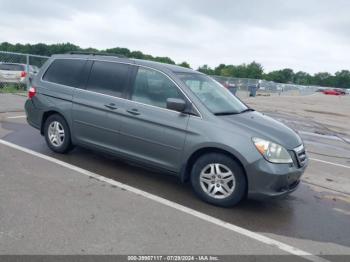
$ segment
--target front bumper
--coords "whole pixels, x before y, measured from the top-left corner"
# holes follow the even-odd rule
[[[248,182],[248,197],[251,198],[258,198],[258,199],[270,197],[277,197],[285,195],[290,193],[296,190],[300,183],[300,179],[306,168],[308,164],[308,159],[306,158],[303,166],[301,168],[297,163],[287,164],[274,164],[269,162],[262,158],[248,167],[246,168],[247,172]]]

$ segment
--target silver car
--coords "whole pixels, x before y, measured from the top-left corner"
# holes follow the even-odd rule
[[[26,66],[25,64],[9,63],[0,63],[0,83],[11,83],[24,84],[26,79],[27,73]]]
[[[137,162],[176,176],[183,182],[190,181],[194,190],[201,199],[215,205],[224,206],[233,206],[246,197],[257,198],[279,196],[290,193],[297,188],[308,161],[302,140],[294,131],[281,123],[248,107],[215,80],[199,72],[177,66],[147,61],[92,54],[67,54],[52,56],[33,80],[25,106],[27,121],[44,135],[48,146],[55,152],[67,154],[75,145],[109,153],[132,162]]]
[[[26,82],[26,78],[28,77],[32,78],[39,72],[39,68],[37,66],[31,65],[27,66],[26,64],[12,63],[0,63],[0,83],[11,83],[24,85]]]

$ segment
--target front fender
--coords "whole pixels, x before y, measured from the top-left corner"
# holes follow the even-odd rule
[[[240,162],[246,171],[246,167],[260,159],[261,159],[261,155],[256,149],[251,139],[251,134],[248,132],[244,132],[238,128],[229,129],[220,127],[219,125],[210,124],[210,125],[204,122],[205,120],[196,119],[191,123],[189,123],[188,133],[187,135],[183,153],[181,173],[180,176],[183,182],[187,177],[189,172],[188,168],[188,164],[192,164],[193,158],[197,158],[199,153],[214,151],[222,151],[231,155]]]

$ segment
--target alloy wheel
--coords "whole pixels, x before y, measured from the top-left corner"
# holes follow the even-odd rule
[[[223,199],[228,197],[232,194],[235,189],[236,184],[235,177],[232,171],[226,166],[222,164],[216,163],[212,163],[204,167],[201,172],[199,178],[201,187],[204,192],[211,197],[218,199]]]
[[[64,141],[65,137],[65,132],[63,127],[61,123],[57,121],[54,121],[50,123],[48,130],[48,137],[50,142],[53,146],[58,147],[62,145]]]

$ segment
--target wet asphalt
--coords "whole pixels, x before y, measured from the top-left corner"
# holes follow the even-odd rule
[[[256,232],[261,233],[275,239],[315,254],[350,254],[350,195],[310,184],[305,181],[293,194],[279,199],[258,200],[246,200],[234,208],[220,208],[201,202],[193,193],[189,184],[181,184],[176,178],[157,172],[139,167],[113,157],[81,148],[76,148],[67,155],[61,155],[51,152],[46,145],[44,139],[38,131],[29,126],[24,119],[3,119],[0,126],[8,132],[2,138],[2,139],[58,159],[104,176],[162,197],[212,216]],[[310,166],[314,177],[317,173],[328,172],[318,163],[310,160]],[[344,170],[340,167],[331,167],[335,170],[350,173],[350,169]]]

